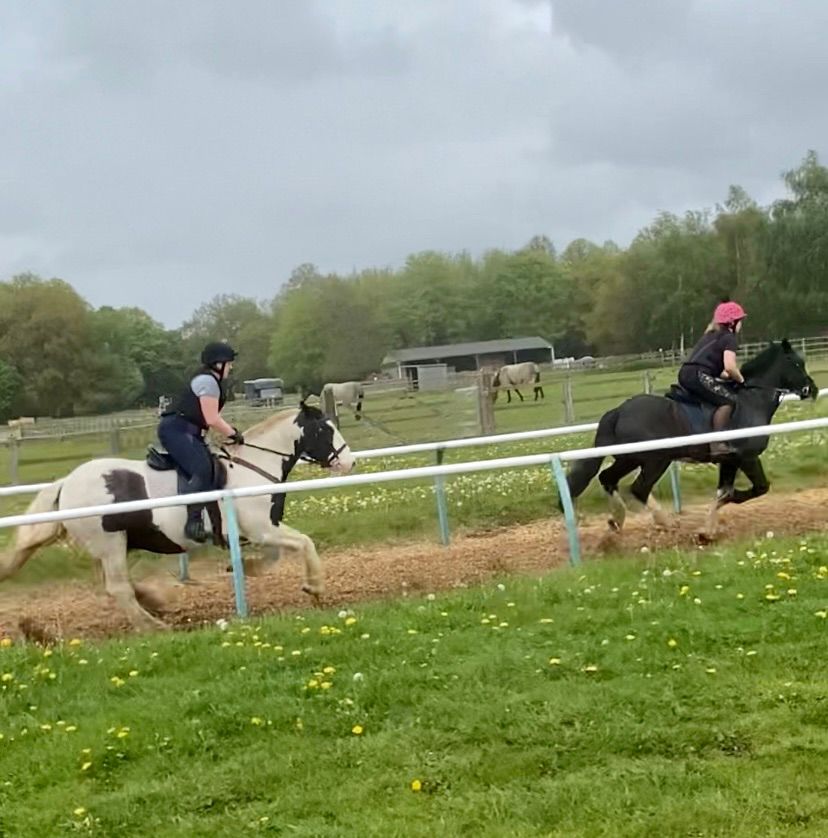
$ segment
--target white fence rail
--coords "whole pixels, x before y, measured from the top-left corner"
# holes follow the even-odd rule
[[[828,428],[828,417],[713,433],[696,434],[617,445],[461,463],[393,470],[379,473],[306,480],[282,484],[269,483],[264,485],[145,500],[123,502],[47,512],[0,517],[0,528],[94,517],[115,513],[122,513],[216,501],[222,501],[226,512],[238,613],[243,616],[247,613],[243,579],[244,575],[234,500],[265,495],[282,494],[434,477],[439,480],[451,475],[543,465],[551,466],[560,493],[570,539],[570,559],[574,564],[580,560],[577,526],[562,463],[607,456],[696,446],[720,440],[736,440]]]

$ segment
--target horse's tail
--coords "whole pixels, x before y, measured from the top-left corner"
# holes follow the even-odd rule
[[[7,578],[20,569],[31,556],[40,548],[58,540],[64,532],[63,522],[45,522],[36,524],[25,524],[18,527],[14,549],[9,552],[0,555],[0,581]],[[26,510],[26,514],[57,510],[62,486],[62,481],[58,481],[39,492]]]
[[[567,477],[567,481],[572,498],[574,499],[580,496],[599,472],[604,459],[603,456],[589,459],[575,461]],[[614,408],[603,415],[599,422],[595,438],[595,448],[615,443],[615,430],[619,415],[619,408]]]
[[[361,419],[362,405],[363,400],[364,396],[364,388],[362,383],[358,384],[357,396],[357,400],[355,413],[355,417],[357,420]]]

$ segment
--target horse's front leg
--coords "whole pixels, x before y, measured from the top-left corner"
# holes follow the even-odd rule
[[[520,399],[521,403],[522,402],[524,401],[524,397],[523,397],[521,392],[520,391],[517,387],[515,387],[515,391]]]
[[[303,557],[305,569],[305,579],[301,590],[318,598],[324,591],[324,580],[321,562],[313,541],[306,535],[287,525],[282,523],[271,527],[263,534],[262,545],[272,550],[276,548],[285,548],[299,552]]]
[[[743,472],[751,483],[751,488],[746,490],[732,490],[728,502],[738,504],[740,504],[768,493],[770,485],[759,457],[754,457],[740,463],[739,467]]]
[[[735,489],[735,480],[740,466],[730,460],[720,463],[719,472],[719,479],[715,498],[710,507],[707,518],[705,528],[701,535],[702,541],[711,541],[716,537],[719,508],[734,501],[735,495],[738,494]]]

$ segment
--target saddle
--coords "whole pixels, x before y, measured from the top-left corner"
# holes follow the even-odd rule
[[[673,384],[664,396],[678,404],[690,425],[691,433],[710,433],[713,429],[712,420],[717,407],[701,400],[679,384]],[[734,421],[738,412],[738,401],[737,407],[727,429],[735,428]]]
[[[146,462],[149,468],[159,472],[170,471],[177,471],[177,494],[186,494],[188,479],[179,469],[175,462],[168,452],[159,450],[150,444],[147,451]],[[205,505],[211,525],[212,537],[214,545],[226,549],[228,545],[223,533],[223,524],[221,512],[218,502],[214,501]],[[216,455],[211,452],[212,470],[211,490],[221,490],[226,486],[227,478],[227,471],[225,465]]]

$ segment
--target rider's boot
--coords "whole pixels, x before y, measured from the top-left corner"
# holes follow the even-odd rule
[[[192,505],[187,507],[187,519],[184,531],[186,537],[191,540],[200,543],[207,541],[207,536],[203,519],[203,507],[199,505]]]
[[[733,405],[725,405],[717,408],[713,416],[713,431],[719,431],[725,430],[731,418],[733,411]],[[725,441],[717,441],[710,444],[711,458],[718,459],[738,453],[736,448],[729,442]]]

